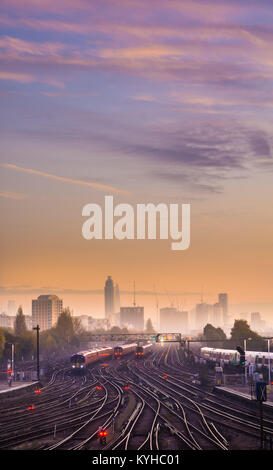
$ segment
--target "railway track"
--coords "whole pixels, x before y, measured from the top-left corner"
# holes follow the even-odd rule
[[[30,390],[19,397],[6,397],[0,403],[0,449],[20,449],[29,448],[51,450],[158,450],[164,449],[185,450],[230,450],[238,440],[247,441],[250,448],[258,448],[260,432],[257,414],[246,404],[241,404],[232,399],[218,397],[210,387],[201,387],[192,383],[192,373],[185,368],[178,350],[173,347],[161,347],[143,360],[136,361],[131,358],[119,361],[108,361],[107,365],[95,364],[84,378],[71,376],[69,369],[60,364],[52,373],[50,380],[41,390],[40,395]],[[264,431],[269,435],[273,436],[273,414],[265,412]],[[100,427],[108,433],[106,444],[98,438],[98,432]],[[27,410],[30,404],[35,404],[32,411]]]

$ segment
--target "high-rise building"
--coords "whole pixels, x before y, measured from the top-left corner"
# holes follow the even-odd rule
[[[114,290],[114,313],[118,313],[120,310],[120,297],[119,286],[120,285],[116,284]]]
[[[121,307],[120,310],[120,326],[122,327],[126,327],[129,329],[133,329],[138,331],[142,331],[144,328],[144,307],[138,306],[134,306],[132,307]]]
[[[213,305],[212,323],[214,327],[222,327],[224,323],[223,314],[223,309],[222,305],[218,302],[214,304]]]
[[[112,279],[111,276],[108,276],[107,280],[106,280],[104,289],[105,303],[105,318],[108,320],[110,316],[114,313],[114,284]]]
[[[196,328],[199,329],[203,329],[206,324],[208,323],[209,313],[209,305],[206,303],[202,302],[198,304],[196,304]]]
[[[228,320],[228,294],[226,293],[219,293],[218,296],[218,303],[222,306],[223,312],[223,323],[226,324],[227,324]]]
[[[179,311],[173,307],[160,308],[160,328],[161,332],[172,333],[183,333],[188,332],[188,311]]]
[[[32,300],[32,325],[34,326],[39,325],[41,330],[46,330],[51,328],[56,325],[58,318],[62,311],[63,304],[61,303],[63,302],[58,296],[54,295],[41,295],[36,299]]]

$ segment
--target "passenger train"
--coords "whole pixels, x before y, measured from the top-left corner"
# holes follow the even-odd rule
[[[115,359],[119,359],[123,356],[130,353],[135,351],[137,347],[137,344],[135,343],[131,344],[130,344],[119,346],[114,347],[113,354],[113,358]]]
[[[79,352],[71,356],[71,369],[73,374],[77,374],[84,375],[88,366],[93,363],[105,358],[121,359],[125,355],[135,352],[139,350],[141,355],[143,356],[153,344],[145,345],[140,347],[135,343],[125,345],[112,347],[106,347],[98,349],[95,349],[84,351]]]
[[[203,347],[201,350],[201,356],[206,359],[215,362],[223,361],[224,364],[237,365],[240,363],[240,353],[236,350],[220,349],[207,347]],[[260,369],[263,365],[268,366],[270,360],[271,369],[273,366],[273,352],[268,353],[268,352],[249,351],[245,351],[245,355],[246,363],[251,364],[255,364]]]
[[[152,349],[153,345],[154,344],[150,343],[142,346],[137,346],[135,353],[136,359],[143,359]]]

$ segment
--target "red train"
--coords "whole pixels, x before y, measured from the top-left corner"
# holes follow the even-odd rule
[[[137,359],[143,359],[150,351],[151,353],[152,347],[153,349],[153,345],[154,344],[150,343],[142,346],[137,346],[135,354],[136,358]]]
[[[71,365],[72,373],[77,374],[81,374],[81,375],[85,374],[86,369],[90,364],[105,358],[112,358],[119,359],[123,356],[130,353],[135,351],[137,347],[137,343],[132,343],[134,344],[129,344],[121,346],[112,347],[108,347],[79,352],[71,356]]]

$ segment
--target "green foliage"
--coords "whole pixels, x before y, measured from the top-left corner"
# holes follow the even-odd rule
[[[231,331],[230,347],[235,350],[236,346],[244,347],[244,343],[243,339],[247,339],[247,349],[255,351],[266,351],[267,344],[259,334],[251,330],[251,329],[246,320],[235,320],[234,325]],[[248,339],[251,338],[251,340]]]
[[[211,325],[212,324],[208,324],[204,327],[203,334],[203,338],[207,340],[208,340],[208,345],[210,347],[220,348],[225,347],[227,343],[225,341],[221,342],[218,340],[225,340],[226,336],[224,332],[220,327],[216,328]],[[212,341],[210,342],[209,340],[217,340],[217,342]]]
[[[14,331],[16,336],[19,336],[25,334],[27,331],[27,329],[25,321],[25,317],[21,306],[19,306],[15,320],[14,325]]]
[[[4,331],[1,327],[0,330],[0,358],[2,358],[5,347],[5,340],[6,342],[5,337]]]

